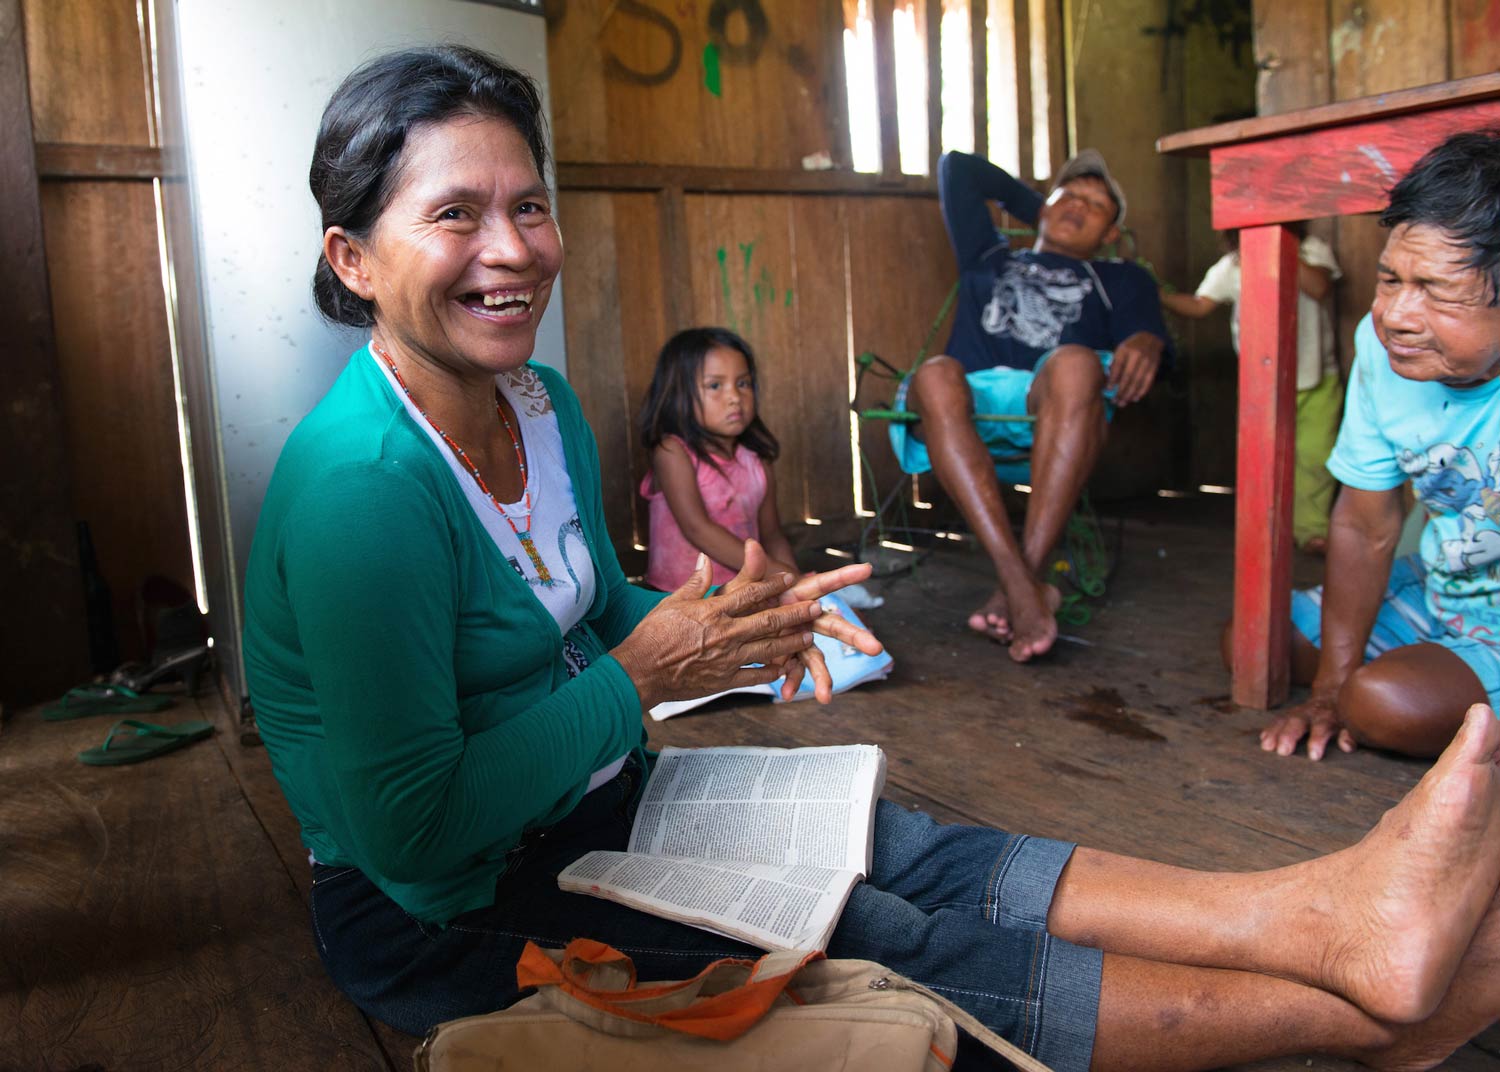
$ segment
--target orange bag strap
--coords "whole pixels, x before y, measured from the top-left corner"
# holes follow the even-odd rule
[[[786,951],[768,954],[757,961],[728,958],[710,964],[691,980],[639,987],[630,957],[602,943],[588,939],[575,939],[563,950],[545,950],[529,941],[517,964],[517,981],[520,988],[551,986],[590,1007],[618,1017],[700,1037],[726,1041],[739,1037],[763,1017],[803,966],[825,956],[819,951]],[[618,979],[623,972],[625,986],[607,989],[593,982],[594,975]],[[702,997],[701,992],[712,984],[732,981],[734,985]],[[673,1007],[672,998],[687,1002]]]

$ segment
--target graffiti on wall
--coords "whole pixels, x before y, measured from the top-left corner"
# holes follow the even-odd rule
[[[788,310],[793,306],[794,292],[792,288],[779,286],[768,265],[755,265],[755,241],[737,244],[737,252],[721,245],[715,252],[725,324],[732,330],[753,339],[769,314],[779,310]]]
[[[691,24],[701,17],[708,40],[701,57],[705,88],[716,97],[722,93],[722,66],[751,66],[759,60],[772,31],[761,0],[711,0],[701,14],[698,0],[677,0],[670,14],[642,0],[612,0],[604,10],[597,34],[601,41],[613,21],[634,22],[633,29],[649,38],[659,38],[667,47],[650,51],[662,58],[649,68],[621,55],[614,47],[601,43],[605,71],[609,77],[632,84],[651,87],[666,83],[680,71],[685,49],[682,24]],[[565,21],[569,8],[566,0],[550,0],[546,13],[550,29]]]

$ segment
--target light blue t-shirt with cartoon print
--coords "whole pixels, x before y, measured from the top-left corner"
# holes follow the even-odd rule
[[[1356,330],[1354,360],[1340,435],[1326,466],[1341,482],[1354,488],[1376,491],[1393,489],[1409,479],[1430,517],[1423,531],[1419,553],[1426,566],[1426,600],[1429,612],[1454,633],[1500,645],[1500,378],[1467,389],[1405,379],[1394,372],[1367,314]]]

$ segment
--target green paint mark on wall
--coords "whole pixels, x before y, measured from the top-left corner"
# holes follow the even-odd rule
[[[791,288],[787,288],[785,295],[784,307],[790,308],[793,301],[793,292]]]
[[[711,42],[705,46],[702,57],[705,89],[715,97],[722,97],[721,69],[719,52],[715,44]]]

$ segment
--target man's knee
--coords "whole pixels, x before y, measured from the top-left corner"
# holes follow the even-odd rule
[[[1096,351],[1083,346],[1068,344],[1056,349],[1038,374],[1031,390],[1031,402],[1037,411],[1056,408],[1079,409],[1096,408],[1103,414],[1103,395],[1106,379],[1102,363]]]
[[[1341,721],[1360,744],[1377,747],[1394,747],[1390,742],[1401,738],[1404,727],[1404,690],[1386,669],[1374,663],[1367,663],[1354,671],[1340,689],[1337,699],[1337,710]]]
[[[1469,704],[1484,698],[1483,688],[1463,661],[1452,652],[1431,644],[1418,644],[1397,648],[1355,670],[1341,688],[1336,701],[1340,720],[1360,744],[1420,756],[1436,756],[1450,740]]]
[[[967,418],[971,408],[971,394],[966,377],[966,369],[959,361],[946,355],[936,355],[925,360],[913,374],[908,399],[909,407],[925,420],[958,412]]]

